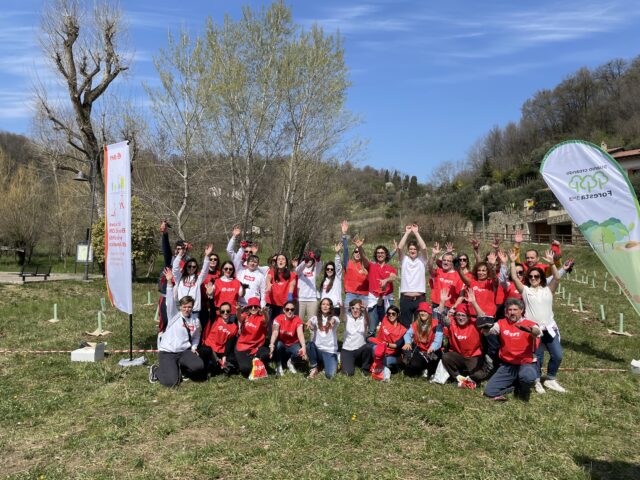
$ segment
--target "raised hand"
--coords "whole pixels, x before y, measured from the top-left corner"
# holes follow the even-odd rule
[[[341,229],[342,235],[346,235],[348,231],[348,222],[347,220],[343,220],[341,223]]]
[[[446,252],[447,253],[453,253],[454,251],[454,245],[452,242],[448,242],[445,244]]]
[[[233,226],[232,235],[233,237],[237,237],[240,236],[241,232],[241,229],[239,224],[237,224]]]
[[[491,247],[495,250],[499,249],[500,244],[502,240],[496,235],[493,240],[491,244]]]
[[[516,244],[520,244],[523,240],[523,235],[521,230],[520,229],[516,229],[515,231],[514,238],[514,243]]]
[[[466,288],[465,291],[465,299],[468,303],[472,303],[475,302],[476,298],[475,299],[475,294],[472,288]]]
[[[559,241],[556,239],[554,239],[551,244],[551,245],[555,246],[559,246],[561,245],[560,241]]]
[[[174,277],[172,271],[173,270],[169,267],[165,267],[165,268],[163,271],[163,273],[168,283],[172,281]]]
[[[516,262],[517,258],[516,250],[512,248],[509,252],[509,257],[511,261],[512,262]]]
[[[498,258],[499,258],[501,263],[506,265],[508,261],[508,258],[506,252],[503,250],[499,250],[498,253]]]
[[[160,232],[164,233],[165,232],[167,231],[168,227],[168,223],[166,219],[163,219],[160,226]]]
[[[563,269],[566,271],[567,271],[572,268],[573,264],[574,264],[574,260],[573,258],[569,258],[563,265]]]
[[[398,245],[395,239],[393,239],[393,248],[394,250],[398,250]]]
[[[206,257],[210,256],[213,251],[213,244],[208,244],[206,248],[204,253]]]
[[[434,257],[440,254],[442,251],[438,242],[435,242],[433,247],[432,248],[432,254]]]
[[[361,248],[364,243],[365,239],[356,236],[353,241],[356,246],[356,247]]]
[[[415,223],[411,225],[411,231],[415,234],[419,233],[419,228],[418,224],[415,224]]]
[[[544,256],[544,258],[548,263],[553,264],[554,262],[554,252],[551,250],[546,250]]]
[[[339,242],[335,244],[334,247],[335,252],[338,253],[342,250],[342,244],[343,243]]]
[[[479,240],[473,238],[469,240],[472,247],[475,251],[479,250],[480,244]]]
[[[449,301],[451,299],[450,290],[449,288],[442,288],[440,291],[440,296],[441,302],[444,301],[445,303]]]
[[[487,262],[491,265],[495,265],[497,256],[495,252],[491,251],[491,252],[487,254]]]
[[[412,225],[405,225],[405,233],[411,233],[412,231]]]
[[[213,295],[215,289],[214,284],[212,281],[209,281],[205,286],[205,290],[207,295],[209,296]]]

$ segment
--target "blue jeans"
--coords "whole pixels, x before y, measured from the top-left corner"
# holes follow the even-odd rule
[[[504,363],[499,366],[495,374],[490,378],[485,387],[484,394],[489,397],[496,397],[510,392],[517,388],[521,396],[526,399],[536,379],[537,373],[537,368],[535,363],[519,365],[508,364]]]
[[[311,368],[317,368],[321,364],[323,364],[325,376],[329,379],[333,378],[337,372],[338,362],[337,353],[330,353],[319,350],[314,342],[309,342],[307,345],[309,360],[309,364]]]
[[[296,343],[290,346],[286,347],[281,341],[277,341],[276,346],[274,353],[276,365],[280,364],[284,368],[286,368],[287,361],[291,359],[293,363],[299,362],[300,357],[299,354],[301,347],[300,343]]]
[[[377,327],[384,317],[385,314],[384,305],[375,305],[368,309],[368,336],[375,336]]]
[[[556,335],[553,338],[547,331],[543,331],[543,335],[540,339],[540,343],[536,351],[537,360],[538,380],[541,376],[541,372],[544,361],[544,356],[545,348],[549,351],[550,359],[547,368],[547,378],[551,380],[555,379],[563,358],[563,351],[560,342],[560,336],[557,327],[555,330]]]

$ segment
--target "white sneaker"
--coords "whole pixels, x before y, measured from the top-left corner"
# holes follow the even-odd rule
[[[544,382],[544,386],[548,389],[561,393],[566,393],[566,389],[564,388],[554,379],[555,380],[547,380]]]
[[[546,392],[543,386],[540,382],[541,381],[537,380],[534,385],[535,390],[537,394],[545,394]]]
[[[429,378],[429,374],[428,369],[424,369],[426,370],[423,370],[422,375],[423,378]]]
[[[284,376],[284,371],[282,366],[280,365],[282,364],[278,364],[276,368],[276,376],[280,377]]]
[[[292,360],[290,358],[287,362],[287,367],[290,372],[294,374],[298,373],[297,372],[297,370],[293,364]]]

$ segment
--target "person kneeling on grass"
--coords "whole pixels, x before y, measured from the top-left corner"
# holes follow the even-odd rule
[[[505,305],[507,318],[500,320],[491,326],[486,324],[486,334],[497,335],[500,341],[499,357],[502,362],[485,387],[484,395],[496,400],[506,400],[505,394],[514,391],[515,395],[524,401],[528,401],[531,389],[537,377],[537,367],[535,354],[541,334],[541,330],[534,321],[523,318],[524,304],[521,300],[511,298],[506,301]]]
[[[341,372],[348,376],[354,376],[356,364],[360,367],[362,371],[365,375],[369,373],[372,353],[371,348],[366,342],[366,333],[368,330],[367,317],[367,313],[362,300],[358,298],[353,298],[349,303],[349,309],[346,314],[344,338],[340,354],[341,364]]]
[[[297,373],[296,365],[301,366],[301,360],[306,360],[307,356],[303,328],[303,322],[295,313],[295,304],[291,301],[287,301],[283,308],[283,313],[277,316],[273,322],[272,333],[269,348],[271,358],[275,359],[276,365],[276,375],[280,376],[284,376],[284,365],[288,368],[291,373]]]
[[[232,358],[237,339],[238,325],[234,320],[235,316],[232,313],[231,303],[225,302],[220,305],[219,312],[219,316],[211,318],[204,328],[202,339],[202,343],[199,349],[199,353],[211,375],[217,375],[224,372],[228,375],[232,373],[232,368],[230,360]],[[210,311],[215,313],[214,306]],[[208,289],[207,294],[213,291]],[[207,289],[211,288],[208,284]]]
[[[476,389],[476,384],[486,379],[488,372],[483,367],[482,337],[477,325],[477,319],[470,316],[468,305],[472,305],[481,324],[488,324],[488,328],[493,324],[493,320],[490,316],[487,321],[483,310],[478,304],[473,290],[469,288],[466,292],[466,303],[462,303],[457,306],[453,314],[455,320],[451,321],[448,316],[443,316],[442,321],[446,327],[445,332],[449,345],[449,350],[442,357],[443,364],[452,379],[457,380],[460,388]],[[443,302],[447,300],[448,290],[443,288],[442,295]]]
[[[192,314],[194,299],[189,296],[184,296],[179,300],[180,312],[176,307],[173,282],[173,275],[170,268],[165,268],[164,272],[167,282],[166,299],[168,316],[169,320],[165,332],[158,335],[158,364],[150,366],[149,381],[153,383],[158,381],[163,385],[169,387],[177,386],[181,379],[181,374],[193,378],[204,371],[204,363],[197,353],[197,349],[201,334],[201,327],[198,317]]]
[[[334,311],[334,306],[332,300],[328,298],[323,298],[320,303],[316,316],[311,317],[307,323],[307,327],[312,333],[312,340],[307,344],[310,368],[309,378],[314,379],[319,372],[320,366],[324,366],[324,371],[326,378],[330,379],[334,377],[337,371],[338,363],[338,351],[337,328],[340,321],[338,317],[333,315]]]
[[[400,354],[401,350],[404,345],[404,335],[407,330],[399,321],[400,310],[397,306],[391,305],[387,310],[382,322],[379,324],[377,336],[368,338],[372,349],[373,361],[371,367],[371,371],[375,374],[384,367],[388,368],[391,374],[397,372],[400,361]]]
[[[270,353],[268,348],[264,346],[267,333],[267,321],[266,317],[260,308],[260,299],[256,297],[248,298],[246,309],[239,317],[239,335],[237,339],[234,354],[231,359],[227,359],[231,365],[237,366],[240,373],[246,378],[250,376],[253,364],[253,360],[257,358],[266,366],[270,358]]]
[[[416,318],[404,335],[404,345],[402,348],[403,359],[405,364],[405,373],[410,376],[416,376],[422,374],[423,377],[427,378],[434,374],[441,356],[441,350],[443,334],[442,327],[439,320],[436,316],[432,316],[432,308],[430,304],[425,301],[418,304],[417,309]],[[445,303],[441,301],[442,309]]]

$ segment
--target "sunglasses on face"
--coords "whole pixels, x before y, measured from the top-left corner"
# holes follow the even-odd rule
[[[466,258],[460,258],[460,260],[459,258],[460,262],[468,262],[468,259]]]
[[[524,271],[523,270],[520,270],[516,271],[516,273],[518,276],[522,276],[524,273]]]
[[[540,277],[540,275],[536,274],[532,274],[534,275],[529,275],[528,278],[531,279],[539,279]]]
[[[398,314],[397,313],[393,311],[389,311],[388,313],[387,311],[387,316],[392,317],[396,317]]]
[[[285,308],[284,311],[287,312],[294,312],[295,310],[295,308]]]
[[[233,271],[233,268],[229,267],[225,267],[221,270],[226,271]]]
[[[230,314],[231,312],[231,310],[229,309],[221,309],[220,312],[222,314]]]
[[[213,257],[211,259],[210,257],[210,262],[218,262],[218,259]]]
[[[187,265],[187,269],[196,269],[196,265]]]
[[[254,305],[255,306],[248,307],[252,310],[255,309],[259,309],[259,307]]]
[[[335,268],[330,267],[326,268],[327,273],[328,272],[330,271],[334,271],[334,269]]]

